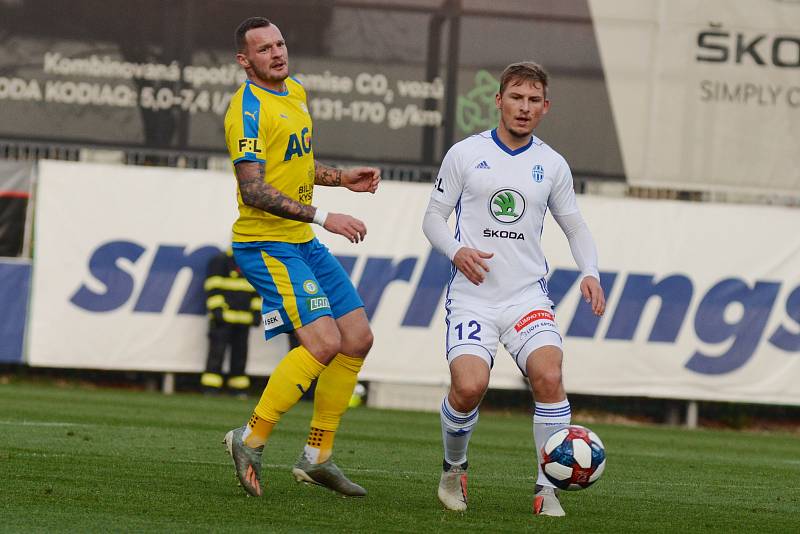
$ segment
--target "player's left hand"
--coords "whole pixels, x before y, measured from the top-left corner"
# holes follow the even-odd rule
[[[380,169],[372,167],[356,167],[342,170],[342,183],[341,185],[354,192],[366,192],[375,193],[379,185],[381,178]]]
[[[329,231],[344,236],[353,243],[358,243],[364,240],[367,232],[365,223],[353,217],[346,214],[334,213],[329,213],[322,227]]]
[[[605,299],[603,290],[598,280],[593,276],[585,276],[581,282],[580,289],[582,295],[586,303],[590,304],[595,315],[602,316],[605,309]]]

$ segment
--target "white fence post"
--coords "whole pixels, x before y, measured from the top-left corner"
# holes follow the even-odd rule
[[[696,429],[698,426],[698,421],[699,409],[697,401],[692,400],[687,402],[686,413],[686,427],[690,429]]]
[[[162,393],[166,395],[174,394],[175,390],[175,376],[173,372],[168,372],[163,374],[162,389]]]

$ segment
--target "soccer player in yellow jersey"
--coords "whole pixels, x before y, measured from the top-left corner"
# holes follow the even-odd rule
[[[346,170],[332,168],[313,161],[312,126],[302,85],[290,76],[286,43],[279,29],[266,18],[254,17],[241,22],[235,33],[236,57],[248,78],[233,96],[224,121],[227,146],[233,162],[238,186],[239,216],[233,227],[233,248],[236,262],[263,299],[262,314],[266,340],[281,333],[294,331],[301,345],[289,351],[276,367],[248,423],[227,433],[224,442],[235,464],[237,475],[247,494],[262,496],[260,469],[263,448],[279,418],[295,404],[317,378],[311,428],[307,443],[292,471],[297,480],[325,486],[347,496],[365,496],[365,489],[349,480],[333,462],[331,457],[335,433],[355,386],[358,373],[372,344],[373,336],[359,296],[339,263],[316,238],[309,223],[315,223],[356,243],[364,239],[367,229],[362,221],[345,214],[327,212],[312,205],[314,185],[341,186],[357,192],[375,192],[381,177],[377,168],[359,167]]]

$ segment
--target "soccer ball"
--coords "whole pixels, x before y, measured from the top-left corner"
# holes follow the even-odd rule
[[[357,383],[352,394],[348,404],[350,408],[360,407],[362,403],[367,391],[365,386],[361,383]]]
[[[598,480],[604,471],[606,463],[606,458],[604,446],[597,434],[587,428],[576,425],[571,425],[552,434],[547,440],[542,450],[542,468],[547,478],[557,487],[564,490],[578,490],[586,488]]]

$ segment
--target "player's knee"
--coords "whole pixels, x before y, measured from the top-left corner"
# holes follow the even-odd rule
[[[533,384],[535,392],[548,397],[557,392],[562,388],[562,373],[560,367],[553,366],[545,369],[541,369],[534,377]]]
[[[346,355],[361,358],[365,358],[372,347],[374,340],[374,336],[369,326],[356,332],[350,332],[344,333],[342,341],[341,352]]]
[[[362,333],[357,341],[355,349],[356,356],[364,358],[368,353],[371,349],[374,341],[374,336],[371,330],[367,328],[366,332]]]
[[[477,407],[486,391],[488,384],[478,381],[463,381],[459,383],[452,383],[451,388],[454,399],[453,408],[462,412],[467,412]]]
[[[326,365],[341,351],[341,338],[336,331],[330,335],[318,337],[304,344],[306,348],[317,360]]]
[[[341,338],[336,337],[322,339],[318,348],[320,352],[319,356],[323,358],[327,362],[333,359],[341,350]]]

